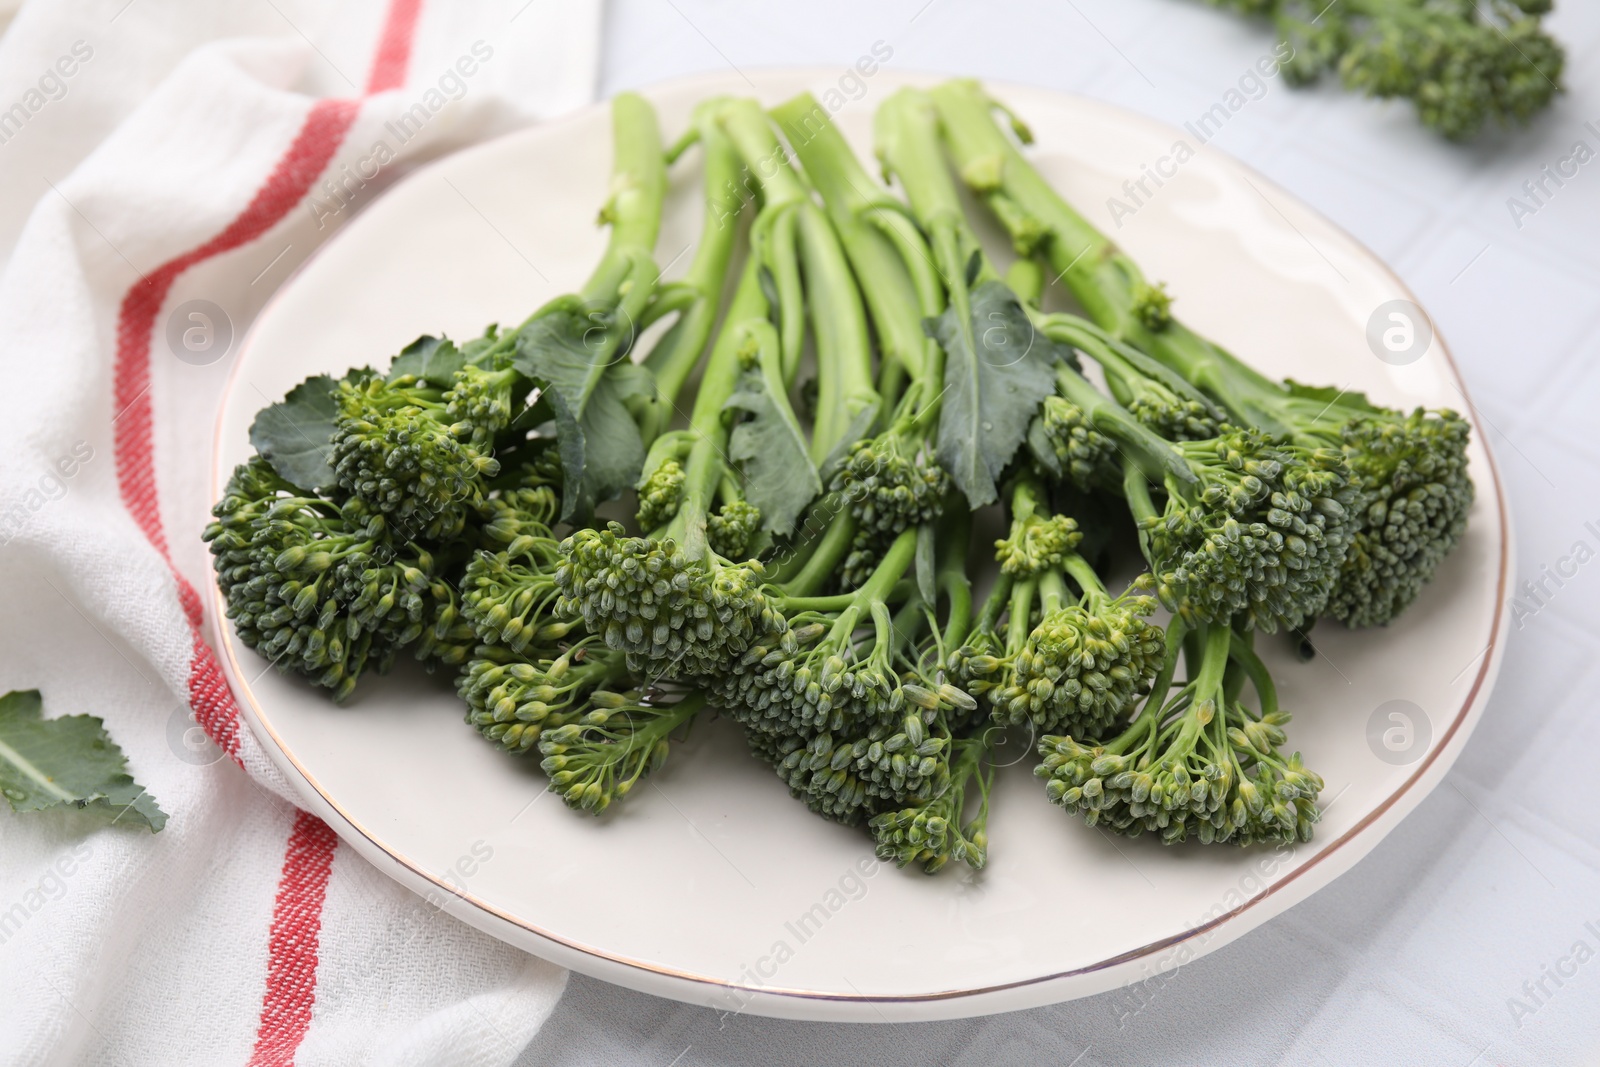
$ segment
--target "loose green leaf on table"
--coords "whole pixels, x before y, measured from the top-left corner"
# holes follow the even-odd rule
[[[0,789],[16,813],[43,810],[66,804],[105,812],[112,822],[123,821],[145,825],[154,833],[162,829],[168,817],[126,771],[126,757],[105,730],[101,719],[87,715],[70,715],[48,720],[42,718],[42,700],[38,690],[11,691],[0,699]]]

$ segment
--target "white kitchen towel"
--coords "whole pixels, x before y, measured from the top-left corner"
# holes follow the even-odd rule
[[[586,103],[595,91],[600,0],[372,0],[217,3],[212,0],[39,0],[25,4],[0,42],[0,266],[0,690],[40,688],[46,715],[102,715],[135,775],[172,817],[159,836],[66,810],[0,819],[0,1065],[509,1064],[546,1018],[566,980],[563,972],[475,932],[388,881],[303,811],[244,725],[210,650],[217,624],[202,605],[209,459],[217,399],[239,341],[274,288],[382,189],[413,166],[456,147]]]

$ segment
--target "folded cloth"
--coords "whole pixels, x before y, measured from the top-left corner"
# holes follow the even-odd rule
[[[208,473],[217,402],[241,338],[277,284],[399,175],[454,148],[578,106],[593,96],[599,41],[599,0],[529,0],[520,6],[431,0],[273,0],[265,4],[219,4],[195,0],[41,0],[22,7],[0,44],[0,322],[6,373],[0,418],[0,690],[42,689],[46,715],[101,715],[137,778],[172,817],[158,836],[69,809],[19,816],[0,810],[0,1065],[509,1064],[542,1024],[563,988],[565,973],[474,931],[387,880],[306,812],[244,724],[212,652],[219,626],[203,596],[210,560],[199,538],[210,505]]]

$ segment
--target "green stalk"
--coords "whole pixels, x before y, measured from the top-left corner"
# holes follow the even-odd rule
[[[915,224],[906,216],[903,206],[867,173],[829,116],[810,93],[803,93],[771,110],[811,181],[821,195],[865,299],[884,359],[898,363],[913,381],[940,381],[942,353],[922,330],[922,319],[943,312],[943,290]]]
[[[965,216],[958,192],[939,145],[939,117],[927,92],[910,88],[897,91],[882,104],[875,118],[876,149],[886,171],[902,186],[913,213],[927,234],[935,262],[961,322],[970,333],[970,308],[967,279],[968,265],[973,256],[982,254]],[[995,276],[985,258],[979,276]]]
[[[556,296],[533,312],[516,330],[503,331],[494,343],[474,358],[479,365],[491,368],[496,357],[514,352],[521,329],[556,308],[575,304],[582,310],[597,309],[620,314],[622,321],[635,325],[627,337],[608,336],[606,358],[596,359],[590,372],[590,388],[611,362],[616,351],[630,345],[642,327],[659,276],[653,257],[660,226],[666,187],[665,160],[655,110],[638,94],[626,92],[617,96],[612,105],[613,165],[609,199],[599,213],[599,223],[610,226],[606,250],[579,293]]]
[[[739,174],[739,157],[730,139],[713,120],[712,111],[704,105],[696,111],[694,124],[702,150],[706,208],[699,242],[685,278],[674,284],[685,296],[679,317],[652,349],[643,364],[654,374],[657,393],[643,427],[647,443],[670,425],[676,399],[703,354],[716,321],[723,289],[738,232],[737,221],[743,202],[735,198],[728,204]]]
[[[750,232],[751,256],[768,268],[777,296],[778,323],[784,358],[785,379],[792,383],[803,348],[805,324],[805,299],[796,250],[797,212],[811,203],[808,190],[792,168],[764,110],[754,100],[727,98],[712,104],[718,122],[739,154],[744,176],[741,186],[758,188],[762,202]]]
[[[752,253],[771,273],[778,295],[785,378],[791,381],[797,369],[804,336],[804,307],[807,303],[818,364],[819,410],[813,425],[811,456],[821,466],[862,419],[875,414],[880,402],[873,382],[870,337],[859,291],[835,231],[791,166],[766,113],[752,100],[728,100],[719,105],[718,117],[762,191],[763,205],[751,232]],[[804,298],[798,294],[803,277]]]
[[[1087,560],[1077,553],[1072,553],[1067,556],[1063,563],[1064,572],[1071,576],[1086,596],[1109,596],[1103,583],[1094,569]]]
[[[995,122],[994,113],[999,106],[975,80],[961,79],[940,84],[929,93],[941,120],[945,143],[963,180],[987,201],[1016,237],[1024,233],[1020,219],[1030,218],[1050,237],[1045,248],[1052,264],[1093,320],[1120,337],[1134,306],[1137,270],[1113,243],[1068,206],[1028,162]],[[1025,142],[1032,138],[1012,115],[1012,127]]]
[[[779,580],[786,590],[798,595],[820,588],[832,577],[848,554],[858,528],[858,521],[847,511],[840,511],[827,528],[804,563],[792,577],[785,577],[780,573]]]
[[[818,410],[813,426],[811,456],[820,467],[840,447],[847,444],[870,424],[869,415],[875,415],[880,402],[872,379],[870,339],[861,300],[835,231],[821,211],[808,204],[798,208],[800,244],[818,368]]]
[[[940,530],[940,555],[936,575],[936,587],[946,601],[947,621],[942,636],[943,649],[947,652],[962,646],[973,623],[973,596],[971,579],[967,569],[967,564],[972,518],[963,507],[948,508]]]
[[[681,501],[677,513],[663,535],[677,541],[691,557],[701,558],[710,550],[706,543],[706,524],[726,469],[725,460],[730,428],[721,413],[735,388],[740,368],[739,355],[746,338],[741,325],[750,321],[765,322],[768,305],[760,285],[757,264],[752,260],[746,265],[721,330],[708,359],[685,436],[689,443]]]
[[[1052,569],[1040,576],[1039,581],[1040,616],[1048,615],[1060,609],[1076,598],[1071,597],[1062,573]]]
[[[1116,339],[1151,355],[1261,430],[1288,435],[1293,427],[1277,402],[1286,396],[1280,386],[1174,319],[1153,330],[1143,315],[1152,287],[1137,264],[1069,204],[1044,179],[993,119],[998,105],[975,81],[959,80],[943,84],[931,91],[943,123],[946,146],[964,180],[986,201],[1017,239],[1041,232],[1048,237],[1044,250],[1055,272],[1096,324]],[[1013,128],[1024,143],[1031,139],[1020,122],[1011,116]]]
[[[1029,634],[1034,629],[1032,610],[1040,581],[1034,577],[1017,581],[1012,588],[1006,636],[1006,649],[1009,654],[1014,654],[1023,647]]]
[[[850,606],[841,611],[824,641],[837,642],[848,639],[859,623],[861,614],[885,603],[914,560],[917,535],[917,530],[913,528],[902,532],[890,546],[868,580],[852,595]]]

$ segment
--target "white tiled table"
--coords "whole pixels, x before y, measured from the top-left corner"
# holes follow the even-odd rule
[[[1271,923],[1181,971],[1137,1017],[1126,1019],[1117,993],[1038,1010],[963,1022],[849,1027],[719,1015],[574,976],[564,1001],[520,1062],[530,1065],[859,1064],[1309,1064],[1330,1067],[1600,1064],[1600,723],[1593,714],[1600,671],[1600,558],[1592,560],[1511,636],[1503,673],[1485,718],[1447,781],[1355,871]],[[1320,209],[1386,258],[1420,296],[1453,349],[1491,432],[1517,520],[1519,574],[1534,577],[1581,542],[1600,553],[1600,158],[1517,228],[1506,200],[1581,140],[1600,153],[1600,84],[1600,2],[1559,0],[1553,27],[1569,47],[1569,93],[1533,130],[1454,148],[1419,129],[1407,108],[1360,101],[1332,89],[1295,92],[1278,82],[1230,120],[1215,142]],[[849,64],[880,39],[894,49],[889,67],[987,76],[1094,95],[1178,124],[1203,112],[1274,42],[1268,32],[1191,0],[905,0],[736,3],[732,0],[613,0],[607,30],[602,94],[702,69],[788,64]],[[1583,941],[1595,954],[1531,1013],[1515,1019],[1508,1003]]]

